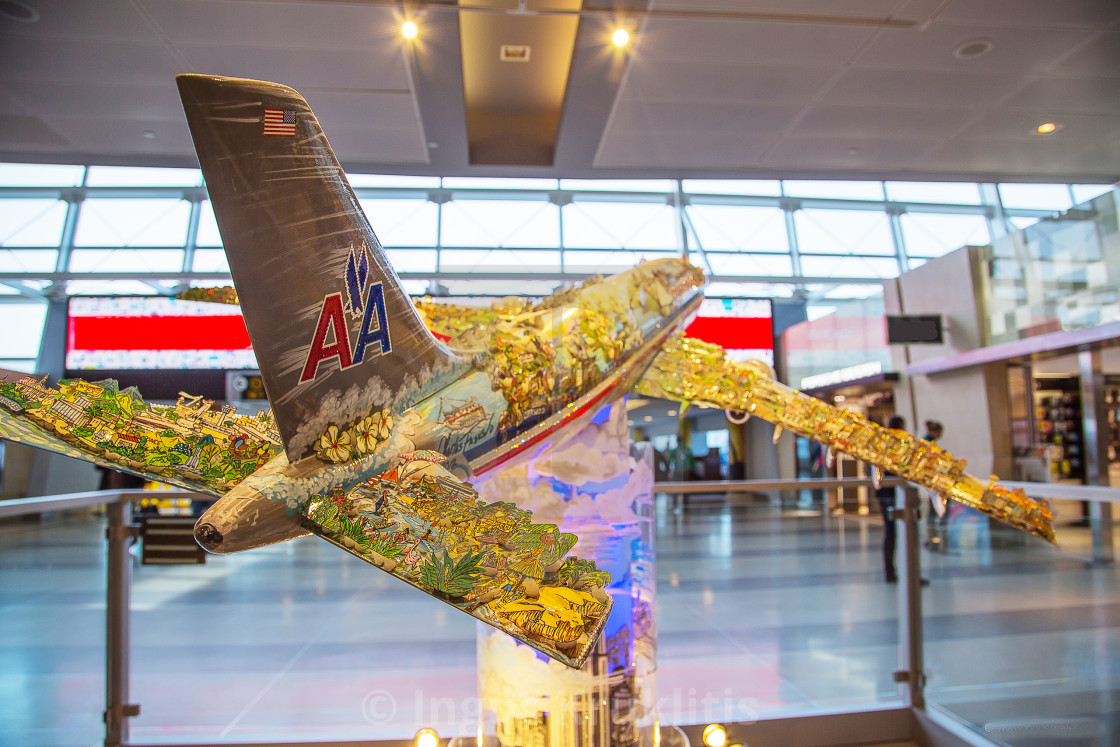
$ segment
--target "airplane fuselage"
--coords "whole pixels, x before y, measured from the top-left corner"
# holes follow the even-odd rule
[[[283,451],[224,496],[200,520],[196,534],[201,544],[215,553],[243,550],[306,533],[299,525],[310,498],[347,488],[389,469],[400,454],[426,449],[443,454],[464,476],[482,474],[506,462],[580,420],[590,418],[598,408],[630,390],[667,337],[688,323],[702,300],[703,275],[683,259],[661,259],[581,287],[563,298],[565,302],[499,318],[456,335],[447,344],[457,353],[475,360],[474,369],[415,403],[386,408],[371,426],[368,418],[342,431],[334,427],[321,437],[316,455],[290,463]],[[276,523],[271,532],[261,524]]]

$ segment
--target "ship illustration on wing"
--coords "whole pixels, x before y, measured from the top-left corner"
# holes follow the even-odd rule
[[[313,534],[575,668],[585,662],[610,613],[609,576],[571,553],[577,539],[510,503],[484,503],[469,483],[566,429],[588,422],[600,407],[632,391],[694,405],[744,411],[897,474],[1051,542],[1050,511],[1022,494],[965,474],[962,460],[906,432],[889,430],[781,385],[763,362],[731,362],[719,348],[682,336],[703,297],[704,275],[684,259],[659,259],[607,278],[593,278],[538,302],[506,300],[485,309],[411,300],[403,290],[307,102],[291,88],[273,83],[202,75],[180,75],[179,90],[229,261],[236,290],[196,292],[200,300],[240,303],[272,408],[271,415],[245,417],[227,407],[185,396],[174,406],[153,405],[113,382],[60,381],[56,388],[32,379],[0,384],[0,435],[220,497],[196,525],[196,539],[210,552],[235,552]]]

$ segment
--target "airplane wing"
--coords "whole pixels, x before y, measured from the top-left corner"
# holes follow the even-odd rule
[[[56,387],[46,386],[45,382],[28,377],[15,382],[0,381],[0,437],[79,459],[209,495],[220,496],[272,458],[280,450],[279,437],[268,416],[240,416],[232,406],[217,406],[202,398],[184,397],[174,407],[146,404],[134,388],[120,390],[114,380],[93,383],[74,379],[62,379]]]
[[[327,495],[316,495],[305,505],[304,527],[353,555],[570,666],[579,667],[587,660],[614,604],[605,589],[611,578],[591,561],[568,555],[578,538],[559,531],[556,525],[533,524],[532,513],[507,502],[485,503],[473,488],[441,466],[444,456],[431,450],[403,454],[390,469],[347,490],[337,489]]]
[[[742,412],[761,417],[777,426],[776,438],[782,427],[935,491],[939,495],[978,510],[1002,522],[1056,544],[1050,511],[1046,506],[1027,498],[1021,490],[1012,491],[997,484],[994,477],[986,483],[964,472],[965,462],[934,444],[903,431],[884,428],[852,412],[836,408],[775,381],[768,365],[759,361],[732,362],[719,347],[677,334],[665,345],[636,386],[634,391],[649,396]]]
[[[434,451],[414,451],[400,456],[391,468],[352,487],[313,496],[300,507],[299,532],[316,534],[353,555],[570,666],[579,667],[587,660],[614,605],[606,589],[611,577],[592,562],[569,554],[578,538],[552,524],[533,524],[531,512],[505,502],[485,503],[473,488],[439,465],[446,457]],[[112,380],[94,383],[64,378],[55,388],[29,377],[16,382],[0,381],[0,437],[219,497],[281,452],[280,438],[267,417],[237,415],[234,408],[184,396],[174,407],[146,404],[133,389],[120,391]]]

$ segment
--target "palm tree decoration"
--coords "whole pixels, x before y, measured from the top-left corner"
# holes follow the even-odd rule
[[[516,560],[509,565],[510,570],[516,571],[537,579],[543,578],[545,574],[545,567],[556,564],[569,552],[577,540],[576,534],[561,533],[555,525],[539,525],[533,524],[526,527],[509,540],[508,544],[517,554]]]

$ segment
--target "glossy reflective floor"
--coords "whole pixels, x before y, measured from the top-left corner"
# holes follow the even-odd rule
[[[132,697],[143,709],[131,728],[136,741],[410,737],[419,727],[433,726],[446,736],[475,733],[475,623],[313,537],[236,556],[211,558],[206,565],[168,568],[135,565],[133,597]],[[901,703],[890,673],[897,667],[896,587],[882,581],[881,525],[875,518],[825,518],[816,513],[698,501],[678,514],[662,499],[658,506],[659,707],[663,723],[733,722],[797,713],[860,709]],[[1072,556],[1087,552],[1085,530],[1063,530],[1061,553],[1038,542],[1006,543],[962,526],[948,553],[923,553],[924,572],[933,581],[924,591],[929,700],[946,704],[1010,744],[1111,744],[1120,707],[1120,580],[1116,567],[1087,566]],[[104,539],[101,519],[65,518],[30,524],[0,524],[0,745],[92,745],[103,737]]]

